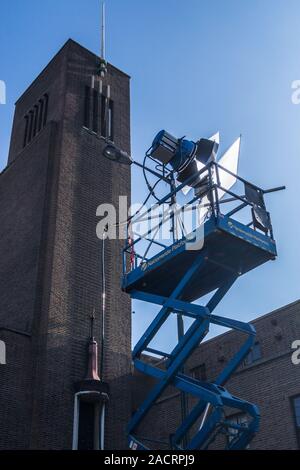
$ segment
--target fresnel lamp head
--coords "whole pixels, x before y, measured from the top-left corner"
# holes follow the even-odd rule
[[[197,193],[202,192],[207,176],[200,175],[195,178],[193,178],[200,170],[216,158],[219,145],[217,142],[203,138],[196,142],[190,141],[183,138],[177,139],[164,130],[162,130],[155,137],[148,155],[159,161],[164,165],[170,165],[172,169],[176,174],[176,178],[179,183],[183,183],[188,180],[188,184],[194,188]]]
[[[216,159],[216,155],[219,147],[219,144],[213,140],[203,138],[196,142],[191,141],[183,138],[177,139],[163,129],[158,133],[154,139],[151,147],[146,155],[168,167],[175,173],[175,179],[180,183],[187,181],[187,186],[194,188],[197,196],[207,191],[208,177],[207,171],[197,176],[200,170]],[[143,168],[154,175],[167,182],[170,180],[153,170],[133,160],[130,155],[120,149],[110,142],[104,149],[103,154],[106,158],[112,161],[127,165],[134,164]]]

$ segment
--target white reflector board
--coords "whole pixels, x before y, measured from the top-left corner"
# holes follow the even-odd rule
[[[241,137],[239,137],[225,153],[222,157],[218,162],[223,168],[229,170],[233,175],[230,174],[220,168],[219,169],[219,173],[220,185],[225,189],[229,190],[233,187],[237,180],[236,175],[238,171],[239,156],[240,154]],[[210,210],[209,204],[209,200],[206,195],[202,200],[199,208],[198,209],[198,221],[199,225],[205,222],[207,215]],[[218,188],[218,196],[219,200],[227,193],[223,190]],[[185,195],[188,193],[191,187],[187,186],[182,189]],[[214,169],[213,177],[216,182],[216,173]],[[219,136],[219,133],[218,133],[210,139],[212,141],[215,136]],[[199,169],[203,167],[201,163]]]
[[[240,150],[241,137],[239,137],[232,145],[222,157],[218,162],[221,166],[235,174],[233,176],[220,168],[219,169],[219,173],[220,185],[225,189],[230,190],[237,181],[236,175],[238,171],[238,166]],[[219,200],[226,194],[224,190],[218,189],[218,194]]]
[[[206,196],[201,200],[201,204],[198,207],[198,219],[197,224],[198,222],[199,226],[203,224],[205,222],[207,215],[210,210],[210,205],[209,200],[207,196]]]
[[[208,139],[215,142],[218,144],[220,144],[220,135],[219,131],[211,137]]]

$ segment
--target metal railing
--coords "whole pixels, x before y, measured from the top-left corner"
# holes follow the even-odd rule
[[[123,274],[137,267],[142,263],[149,260],[150,249],[154,246],[159,250],[157,254],[171,245],[177,240],[183,239],[188,235],[185,230],[184,225],[181,219],[181,214],[190,211],[198,211],[200,206],[206,215],[206,219],[212,217],[216,218],[221,214],[227,217],[232,217],[247,208],[251,210],[249,221],[245,223],[246,226],[262,232],[273,240],[273,232],[271,222],[270,214],[266,211],[263,198],[263,194],[285,189],[285,187],[278,187],[268,190],[264,190],[242,178],[216,162],[212,162],[190,177],[184,182],[173,189],[158,201],[155,205],[132,217],[127,228],[127,242],[123,251]],[[253,189],[259,194],[262,201],[262,207],[259,208],[264,211],[268,222],[267,226],[261,230],[255,220],[254,214],[257,209],[257,204],[246,197],[245,193],[239,194],[231,189],[222,185],[222,181],[221,172],[224,172],[238,182]],[[169,201],[174,199],[185,187],[190,186],[201,177],[203,181],[200,185],[200,192],[199,187],[195,190],[195,194],[182,206],[170,206]],[[175,219],[175,226],[181,225],[180,229],[181,233],[180,237],[173,232],[169,240],[164,241],[155,239],[164,224]],[[153,225],[141,235],[136,235],[134,229],[134,225],[146,222],[153,224],[156,219],[158,219],[157,223]],[[162,214],[154,215],[150,213],[159,208],[163,208]],[[223,208],[236,203],[240,203],[226,212]],[[144,250],[138,253],[138,247],[144,241]],[[189,233],[193,232],[197,227],[195,225]],[[230,196],[223,199],[224,194]],[[168,207],[164,211],[164,205]],[[130,262],[127,261],[130,256]]]

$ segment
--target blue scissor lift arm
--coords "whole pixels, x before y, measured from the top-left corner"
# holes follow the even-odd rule
[[[230,217],[238,211],[232,210],[225,216],[220,213],[217,197],[217,184],[212,182],[209,190],[215,197],[210,218],[204,225],[204,248],[190,252],[185,240],[178,241],[149,260],[141,256],[142,262],[126,273],[126,260],[124,264],[123,288],[133,298],[161,306],[161,309],[133,349],[133,361],[137,370],[156,379],[156,383],[133,416],[128,426],[129,444],[132,449],[149,449],[143,439],[138,437],[138,428],[151,409],[169,385],[176,387],[183,393],[190,394],[196,399],[196,404],[189,411],[174,434],[170,438],[172,449],[207,449],[219,433],[232,434],[226,445],[227,449],[239,449],[246,448],[258,429],[260,416],[257,406],[230,394],[224,386],[251,350],[255,340],[255,328],[250,324],[213,314],[214,310],[240,275],[276,256],[276,248],[270,224],[268,232],[261,233],[249,224],[243,224]],[[207,334],[211,324],[217,325],[241,332],[246,336],[245,341],[215,380],[211,383],[200,381],[188,376],[183,372],[185,363]],[[193,319],[192,323],[171,352],[167,353],[150,348],[149,344],[172,313]],[[229,408],[237,413],[247,414],[249,419],[246,425],[232,423],[226,417],[224,408]],[[148,362],[141,353],[152,352],[164,357],[164,368],[158,367]],[[204,296],[210,292],[213,293],[209,301],[203,306],[190,303]],[[242,200],[242,208],[249,204],[253,212],[255,206],[249,201],[230,192],[232,199]],[[195,429],[197,421],[202,417],[201,425]],[[124,253],[128,253],[128,245]],[[193,435],[190,439],[191,430]]]

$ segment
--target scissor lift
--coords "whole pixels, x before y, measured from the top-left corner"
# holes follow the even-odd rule
[[[178,429],[170,438],[172,449],[207,449],[219,433],[228,434],[234,430],[226,445],[227,449],[241,449],[246,448],[258,430],[260,417],[257,406],[230,394],[224,387],[228,380],[249,353],[255,341],[255,328],[250,324],[212,313],[239,276],[276,257],[276,248],[269,214],[265,209],[264,194],[281,188],[265,191],[235,175],[245,190],[241,196],[221,186],[219,173],[226,170],[213,161],[204,170],[210,175],[206,193],[201,193],[201,202],[207,196],[209,207],[205,221],[189,235],[184,234],[169,246],[165,246],[150,236],[152,229],[143,236],[127,244],[124,250],[124,263],[123,290],[130,294],[131,298],[161,306],[160,311],[135,346],[133,353],[133,360],[136,369],[156,379],[156,384],[133,416],[128,426],[129,444],[131,449],[144,450],[149,448],[143,439],[138,437],[138,427],[158,399],[169,385],[176,387],[181,393],[190,394],[197,399],[196,405],[186,413]],[[197,380],[183,373],[185,363],[208,333],[210,324],[217,325],[239,331],[245,335],[245,342],[213,383]],[[169,353],[150,348],[149,344],[172,313],[185,317],[190,317],[193,321],[190,327],[183,333],[174,349]],[[248,416],[247,424],[232,424],[223,412],[226,407]],[[156,366],[146,360],[143,354],[148,352],[164,358],[164,368]],[[249,223],[240,223],[235,216],[246,208],[250,208],[251,218]],[[203,246],[193,250],[189,243],[202,230]],[[144,255],[137,254],[134,247],[143,239],[149,243]],[[159,202],[163,204],[184,188],[182,183]],[[203,306],[191,303],[211,293],[211,299]],[[154,244],[159,250],[153,257],[146,257]],[[189,204],[200,203],[200,197],[194,196]],[[128,270],[128,257],[134,256],[134,262]],[[231,205],[231,211],[221,211],[221,207],[226,207],[226,203]],[[144,221],[149,210],[136,218]],[[225,191],[227,199],[219,200]],[[194,426],[200,418],[201,426]],[[158,226],[165,222],[160,220]]]

